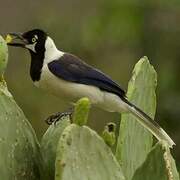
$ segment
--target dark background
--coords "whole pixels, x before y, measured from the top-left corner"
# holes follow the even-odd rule
[[[88,63],[97,67],[109,75],[126,89],[128,81],[135,63],[144,55],[148,56],[158,73],[157,100],[157,108],[156,119],[175,141],[177,145],[172,151],[177,161],[178,166],[180,167],[180,89],[180,0],[149,0],[145,1],[135,0],[126,0],[122,1],[118,0],[67,0],[65,1],[61,0],[51,1],[45,0],[33,1],[15,0],[17,1],[7,0],[0,3],[0,17],[1,23],[0,34],[4,34],[8,32],[23,32],[35,28],[41,28],[47,31],[55,41],[59,49],[78,55]],[[5,76],[9,89],[20,106],[35,129],[38,137],[41,137],[47,127],[43,120],[53,112],[62,111],[69,107],[67,103],[50,95],[46,94],[33,86],[29,74],[30,57],[28,52],[18,49],[11,48],[10,51],[8,68]],[[119,122],[119,115],[109,113],[93,108],[91,112],[89,125],[100,132],[106,122],[111,121]]]

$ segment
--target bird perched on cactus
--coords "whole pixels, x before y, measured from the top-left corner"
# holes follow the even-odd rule
[[[74,55],[62,51],[57,48],[53,40],[47,33],[42,30],[38,29],[34,29],[23,33],[10,33],[9,36],[12,36],[11,41],[7,43],[10,46],[20,47],[29,50],[31,56],[31,60],[30,75],[32,80],[37,87],[44,89],[58,97],[64,98],[66,97],[69,101],[73,102],[78,99],[84,97],[88,97],[92,104],[105,110],[110,112],[127,113],[131,113],[136,116],[138,121],[147,129],[160,141],[164,141],[171,147],[175,144],[165,131],[152,119],[138,107],[127,100],[125,91],[121,87],[121,86],[110,78],[110,77],[99,70],[85,63],[81,59]]]

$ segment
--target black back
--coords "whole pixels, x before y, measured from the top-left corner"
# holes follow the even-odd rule
[[[109,92],[116,94],[120,97],[125,97],[125,91],[115,82],[108,76],[103,73],[97,69],[96,69],[82,61],[77,57],[73,55],[65,53],[60,59],[50,62],[48,65],[49,70],[56,76],[65,80],[82,84],[90,85],[98,87],[103,90]]]

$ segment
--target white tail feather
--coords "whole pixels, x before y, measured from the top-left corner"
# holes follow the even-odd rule
[[[170,147],[172,148],[173,144],[174,146],[175,144],[173,141],[165,131],[159,126],[157,122],[156,122],[152,119],[146,114],[141,110],[134,105],[127,101],[126,100],[127,106],[128,104],[127,108],[132,114],[136,116],[138,121],[155,136],[158,140],[163,142],[164,143],[165,143]]]

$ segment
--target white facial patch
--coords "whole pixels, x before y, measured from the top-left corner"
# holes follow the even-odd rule
[[[37,39],[38,39],[38,36],[37,35],[33,36]]]
[[[26,48],[31,50],[36,53],[35,46],[37,42],[36,42],[32,44],[25,45]]]

